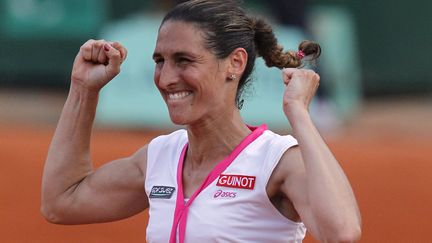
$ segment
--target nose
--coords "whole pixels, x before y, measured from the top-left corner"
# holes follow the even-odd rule
[[[176,70],[173,66],[168,63],[167,63],[162,64],[160,68],[156,67],[155,76],[155,82],[159,88],[164,89],[166,89],[171,86],[177,83],[178,83],[179,77],[178,79],[178,74]]]

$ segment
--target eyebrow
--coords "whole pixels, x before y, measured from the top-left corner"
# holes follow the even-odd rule
[[[187,52],[177,52],[173,54],[174,58],[177,58],[186,56],[192,58],[196,58],[196,55],[191,54]],[[152,57],[154,59],[162,57],[162,54],[161,54],[157,52],[155,52]]]

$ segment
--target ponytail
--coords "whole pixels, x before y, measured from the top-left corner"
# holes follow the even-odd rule
[[[280,69],[284,68],[293,67],[299,67],[303,65],[302,60],[304,56],[309,56],[308,61],[313,61],[317,59],[320,55],[321,51],[320,45],[314,42],[310,41],[304,41],[299,44],[298,52],[288,51],[284,52],[283,47],[279,44],[277,39],[274,34],[272,27],[264,20],[259,18],[252,18],[252,26],[255,32],[255,43],[258,56],[260,56],[264,59],[267,66],[270,67],[276,67]]]

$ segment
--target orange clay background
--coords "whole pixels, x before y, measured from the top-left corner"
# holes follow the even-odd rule
[[[363,220],[363,234],[361,242],[431,242],[430,237],[432,226],[432,116],[431,99],[413,100],[405,100],[372,102],[366,103],[355,119],[337,132],[324,136],[342,165],[352,184],[361,209]],[[94,225],[74,226],[60,226],[47,223],[39,214],[40,200],[40,187],[43,164],[54,128],[54,122],[45,123],[35,115],[45,111],[42,107],[38,113],[34,110],[28,111],[30,115],[35,112],[34,116],[19,117],[15,120],[5,118],[13,108],[3,107],[0,126],[0,242],[49,242],[56,243],[81,242],[92,243],[145,242],[145,231],[147,219],[147,212],[119,222]],[[92,147],[94,160],[98,166],[107,161],[129,155],[146,143],[160,132],[113,130],[99,128],[94,131]],[[316,242],[308,235],[305,242]],[[56,107],[54,113],[57,117],[60,108]]]

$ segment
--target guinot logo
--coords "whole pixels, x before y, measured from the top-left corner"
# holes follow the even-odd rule
[[[218,186],[236,188],[244,189],[248,189],[250,190],[254,189],[256,177],[255,176],[237,175],[231,175],[221,174],[219,177],[216,185]]]

